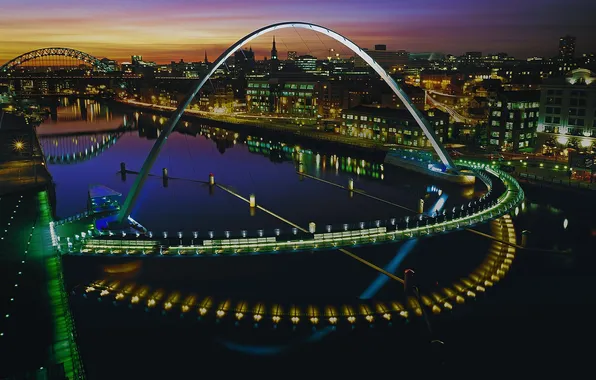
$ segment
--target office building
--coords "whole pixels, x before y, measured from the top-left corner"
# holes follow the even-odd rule
[[[541,88],[540,107],[540,117],[538,127],[538,145],[546,153],[567,154],[566,148],[572,148],[582,150],[592,150],[596,141],[596,73],[586,69],[580,68],[570,72],[564,77],[556,77],[545,80]]]
[[[504,91],[498,93],[489,100],[489,116],[487,132],[488,134],[488,145],[493,150],[518,152],[533,149],[535,145],[536,137],[536,129],[538,125],[540,98],[540,91]]]
[[[431,143],[408,110],[359,106],[343,110],[340,131],[342,135],[364,138],[389,143],[421,148],[431,148]],[[430,123],[441,142],[446,141],[449,124],[449,114],[435,109],[422,112]]]
[[[313,73],[317,71],[317,58],[313,56],[309,55],[301,55],[303,56],[298,56],[294,61],[295,66],[307,73]]]
[[[268,78],[252,78],[247,81],[246,97],[247,111],[253,114],[274,114],[278,116],[313,118],[317,118],[319,114],[319,103],[318,99],[320,83],[311,75],[291,73],[287,75],[279,73],[276,76]]]

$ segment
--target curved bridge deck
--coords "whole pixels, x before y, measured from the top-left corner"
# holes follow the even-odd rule
[[[482,164],[474,164],[470,168],[483,170],[500,179],[506,190],[495,200],[480,204],[471,210],[471,214],[458,216],[454,213],[451,218],[447,216],[426,219],[427,225],[409,227],[399,230],[397,226],[382,226],[337,232],[305,234],[293,239],[281,239],[277,236],[264,236],[256,238],[234,239],[212,239],[188,245],[177,245],[165,244],[159,239],[147,239],[146,237],[116,238],[101,235],[99,231],[86,230],[79,235],[59,238],[54,231],[54,238],[56,246],[62,253],[78,255],[143,256],[148,255],[190,257],[200,257],[206,255],[226,255],[255,254],[335,249],[373,244],[397,242],[417,237],[425,237],[457,230],[500,217],[510,212],[523,200],[524,194],[520,186],[509,174]]]

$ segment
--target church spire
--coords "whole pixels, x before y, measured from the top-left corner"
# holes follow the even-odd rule
[[[209,63],[208,60],[207,54],[205,49],[204,56],[204,63],[207,64]]]
[[[275,36],[273,36],[273,40],[271,52],[271,59],[273,60],[277,60],[278,58],[277,51],[276,47]]]

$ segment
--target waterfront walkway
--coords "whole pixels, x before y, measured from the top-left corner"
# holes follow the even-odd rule
[[[41,151],[34,126],[27,123],[24,117],[12,114],[5,113],[0,115],[3,119],[0,131],[0,195],[4,194],[8,194],[27,189],[39,189],[43,188],[51,181],[51,177],[45,166],[43,155]]]
[[[296,136],[314,140],[320,140],[353,146],[367,149],[386,150],[390,149],[381,142],[373,140],[349,136],[318,130],[316,125],[299,125],[290,118],[242,114],[219,114],[189,109],[186,109],[184,115],[226,124],[231,125],[239,125],[251,127],[256,127],[275,132],[289,133]],[[157,112],[167,113],[168,115],[174,111],[176,107],[157,105],[130,100],[122,100],[121,103],[137,108]]]
[[[11,376],[33,378],[60,378],[77,379],[82,378],[83,373],[74,340],[76,336],[69,311],[68,298],[64,288],[60,258],[52,245],[49,225],[51,214],[47,192],[29,192],[0,197],[0,287],[0,305],[2,317],[0,324],[0,353],[1,357],[0,378]]]

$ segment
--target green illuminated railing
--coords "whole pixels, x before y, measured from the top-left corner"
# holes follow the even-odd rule
[[[83,364],[79,354],[76,342],[76,331],[70,311],[68,296],[64,284],[63,272],[61,258],[60,254],[52,248],[52,256],[46,258],[47,286],[54,328],[54,336],[52,349],[53,361],[58,364],[63,363],[66,376],[70,379],[85,379],[85,374]],[[40,222],[44,225],[51,225],[52,221],[47,192],[41,192],[38,197],[40,205]],[[54,233],[50,230],[50,234]]]

